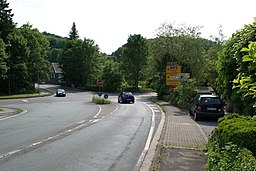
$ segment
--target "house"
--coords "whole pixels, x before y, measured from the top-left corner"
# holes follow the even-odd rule
[[[58,63],[52,63],[51,69],[50,82],[50,83],[55,84],[61,84],[63,81],[62,71],[61,68],[60,68]]]

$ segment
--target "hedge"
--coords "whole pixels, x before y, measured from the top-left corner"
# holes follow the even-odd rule
[[[232,143],[237,145],[240,147],[244,147],[251,151],[255,157],[256,155],[256,116],[253,117],[240,115],[238,114],[234,114],[227,116],[220,119],[218,123],[218,131],[219,131],[224,142],[232,142]]]
[[[213,171],[217,170],[244,171],[256,171],[255,147],[256,135],[256,117],[248,117],[236,114],[232,114],[222,118],[218,121],[219,125],[213,132],[208,142],[207,147],[207,170]]]

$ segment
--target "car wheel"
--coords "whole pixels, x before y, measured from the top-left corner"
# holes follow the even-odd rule
[[[194,112],[194,120],[197,121],[199,120],[199,116],[198,116],[197,112]]]

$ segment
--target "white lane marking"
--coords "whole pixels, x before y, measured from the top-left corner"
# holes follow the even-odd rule
[[[97,118],[100,113],[101,113],[102,109],[100,105],[96,105],[99,107],[99,111],[98,112],[93,118]]]
[[[29,101],[24,99],[21,101],[28,103]]]
[[[55,139],[62,136],[62,135],[66,135],[64,134],[68,133],[78,130],[84,126],[87,122],[86,120],[82,120],[76,123],[79,124],[79,125],[73,128],[66,131],[62,132],[58,134],[47,138],[41,141],[33,143],[29,145],[22,149],[16,150],[6,153],[2,155],[0,155],[0,159],[1,159],[10,155],[11,155],[21,152],[23,150],[29,149],[36,146],[40,145],[50,140]],[[101,119],[95,119],[100,113],[102,109],[101,106],[98,105],[100,109],[99,110],[95,116],[94,115],[94,119],[92,119],[88,122],[94,123],[100,120]],[[118,110],[118,105],[115,106],[117,106],[115,110],[109,114],[112,114]]]
[[[152,139],[155,126],[155,113],[152,107],[146,103],[144,102],[145,105],[148,106],[151,111],[152,115],[151,122],[152,120],[151,125],[151,126],[148,136],[144,149],[140,157],[139,158],[138,162],[137,160],[136,168],[139,168],[143,162],[147,153],[148,149],[149,149],[150,145]]]

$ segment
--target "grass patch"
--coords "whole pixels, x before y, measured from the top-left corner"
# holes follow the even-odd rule
[[[35,93],[33,94],[22,94],[14,95],[0,96],[0,99],[12,99],[25,98],[40,97],[49,96],[53,94],[51,93]]]
[[[4,110],[0,108],[0,112]]]
[[[164,113],[167,113],[163,105],[160,104],[151,98],[150,97],[150,101],[151,101],[159,106]]]
[[[102,97],[95,95],[94,97],[93,95],[92,101],[93,103],[98,104],[111,104],[111,101],[107,99],[105,99]]]

